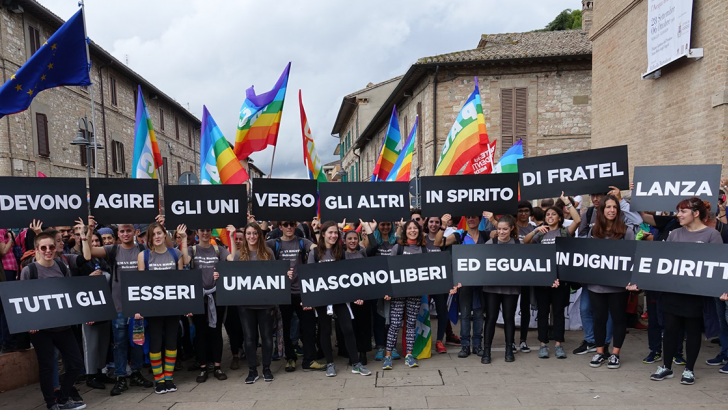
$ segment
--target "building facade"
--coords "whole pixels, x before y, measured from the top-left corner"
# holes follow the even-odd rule
[[[165,165],[158,170],[160,179],[166,183],[176,184],[180,174],[188,170],[199,175],[200,121],[173,99],[93,42],[89,45],[92,64],[91,74],[95,105],[95,132],[97,140],[105,149],[97,151],[98,158],[88,158],[100,177],[130,177],[134,140],[137,97],[137,86],[141,85],[142,91],[157,137]],[[49,177],[86,177],[86,159],[85,147],[69,145],[79,131],[78,118],[85,117],[91,122],[90,87],[61,87],[42,91],[33,101],[29,109],[0,119],[0,176],[36,176],[40,172]],[[53,33],[63,24],[63,20],[35,1],[29,0],[17,1],[5,1],[0,8],[0,57],[3,83],[8,80]]]

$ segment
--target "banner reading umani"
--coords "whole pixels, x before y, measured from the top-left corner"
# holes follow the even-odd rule
[[[531,246],[525,245],[453,245],[452,252],[453,283],[460,283],[464,286],[551,286],[557,278],[554,256],[555,245],[547,245]]]
[[[215,266],[221,277],[216,281],[216,304],[222,306],[250,306],[273,305],[286,305],[291,303],[290,279],[286,276],[290,266],[290,261],[280,260],[271,260],[269,261],[248,261],[220,262]]]
[[[288,221],[309,221],[317,215],[317,181],[305,179],[279,179],[253,178],[252,213],[257,220]]]
[[[422,190],[421,194],[422,202],[422,211],[424,215],[435,215],[439,216],[447,213],[455,215],[481,215],[485,210],[498,214],[511,214],[516,212],[518,200],[518,174],[512,173],[497,174],[465,175],[426,177],[421,178]]]
[[[392,256],[387,258],[392,290],[389,296],[394,297],[405,297],[447,293],[453,286],[450,257],[450,251],[430,253]]]
[[[631,211],[675,211],[676,206],[681,200],[692,197],[696,197],[716,205],[720,190],[721,165],[682,165],[678,166],[650,166],[634,167],[634,188],[631,199]]]
[[[26,228],[33,219],[42,221],[44,227],[53,226],[72,225],[77,218],[87,216],[86,184],[85,178],[42,178],[20,177],[0,177],[0,226],[7,228]]]
[[[536,157],[529,157],[517,160],[520,180],[521,198],[536,199],[561,196],[562,191],[568,196],[593,193],[608,192],[611,185],[623,190],[629,189],[629,171],[627,146],[621,146]]]
[[[89,186],[91,205],[91,213],[99,223],[105,224],[120,223],[151,223],[159,213],[159,193],[157,181],[153,179],[90,178]]]
[[[0,296],[10,332],[15,333],[59,327],[113,319],[116,315],[107,280],[104,276],[87,277],[52,278],[5,282],[0,283]]]
[[[590,239],[569,238],[557,237],[556,242],[556,260],[559,280],[579,283],[620,287],[625,287],[631,282],[633,262],[638,241],[628,240]]]
[[[135,271],[126,271],[121,276],[122,312],[125,317],[134,317],[137,313],[145,317],[197,314],[204,314],[202,276],[202,272],[198,269],[187,270]]]
[[[174,230],[179,224],[186,224],[189,229],[210,228],[222,228],[230,224],[237,227],[244,227],[247,223],[247,194],[245,185],[189,185],[181,186],[165,185],[164,190],[165,213],[166,225]]]
[[[409,219],[410,215],[409,192],[409,182],[384,182],[380,183],[362,182],[339,183],[333,182],[319,183],[321,220],[324,221],[332,220],[339,221],[345,219],[356,222],[359,218],[365,221],[397,221],[402,218]]]

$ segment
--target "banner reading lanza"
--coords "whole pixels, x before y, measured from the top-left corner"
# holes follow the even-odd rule
[[[631,201],[631,211],[675,211],[676,204],[685,198],[696,197],[716,205],[718,197],[722,165],[683,165],[679,166],[654,166],[634,167],[634,188]]]

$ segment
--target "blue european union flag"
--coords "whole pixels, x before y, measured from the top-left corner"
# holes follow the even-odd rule
[[[87,57],[86,40],[82,10],[79,10],[76,14],[57,30],[5,84],[0,89],[0,117],[25,110],[29,107],[33,98],[40,92],[46,89],[64,85],[87,86],[91,84]]]

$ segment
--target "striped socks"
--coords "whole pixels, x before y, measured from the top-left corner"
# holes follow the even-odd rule
[[[173,374],[177,355],[177,350],[165,350],[164,370],[164,374],[163,376],[164,380],[169,380],[170,382],[173,378]],[[156,372],[155,374],[155,381],[156,379]]]
[[[163,382],[165,378],[164,372],[162,366],[162,361],[161,352],[155,353],[150,352],[150,359],[153,373],[154,377],[155,383]],[[174,367],[174,363],[172,367]],[[175,353],[176,356],[176,350]]]

